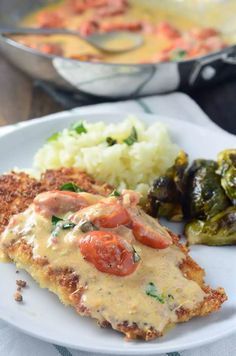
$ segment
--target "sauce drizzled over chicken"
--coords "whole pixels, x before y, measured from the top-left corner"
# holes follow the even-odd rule
[[[158,222],[148,216],[135,206],[139,202],[139,197],[137,193],[130,191],[126,191],[121,198],[112,197],[104,198],[86,193],[78,193],[62,191],[53,191],[39,194],[35,199],[33,204],[35,211],[47,218],[57,215],[61,216],[69,211],[78,211],[74,214],[68,216],[68,221],[71,221],[74,225],[82,226],[80,230],[85,233],[85,226],[89,229],[97,231],[90,231],[79,239],[78,245],[82,254],[86,260],[93,264],[99,271],[122,276],[128,275],[136,270],[137,264],[134,260],[134,251],[132,245],[121,236],[114,232],[102,231],[100,229],[113,229],[123,225],[131,229],[133,236],[133,242],[136,239],[145,245],[155,248],[165,248],[172,244],[172,240],[167,230],[160,226]]]
[[[65,305],[73,305],[79,314],[95,318],[101,325],[110,326],[124,333],[129,338],[141,337],[147,340],[160,336],[171,325],[179,321],[184,321],[195,315],[208,314],[212,309],[206,307],[213,298],[215,302],[214,309],[218,309],[226,298],[223,289],[213,291],[191,279],[181,269],[187,255],[185,249],[180,247],[171,233],[157,221],[145,214],[138,205],[139,197],[135,192],[125,191],[119,196],[104,197],[87,193],[75,193],[56,190],[39,194],[24,212],[12,217],[1,237],[0,247],[17,265],[27,270],[41,285],[55,292]],[[214,291],[216,297],[210,297]]]

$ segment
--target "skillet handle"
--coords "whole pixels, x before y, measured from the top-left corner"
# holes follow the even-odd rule
[[[195,64],[189,76],[189,84],[190,88],[203,85],[216,83],[230,77],[236,76],[236,47],[231,47],[229,50],[207,56],[196,60]]]
[[[225,63],[229,64],[236,65],[236,50],[235,52],[229,53],[225,53],[224,57],[222,58],[224,62]]]

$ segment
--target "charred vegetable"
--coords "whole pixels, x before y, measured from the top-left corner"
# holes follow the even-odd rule
[[[166,171],[165,175],[161,176],[154,181],[153,185],[150,190],[148,196],[148,209],[150,214],[155,217],[162,216],[167,218],[173,221],[180,221],[183,219],[183,215],[182,202],[183,198],[185,181],[184,178],[186,169],[188,165],[188,156],[184,151],[180,151],[177,157],[173,166]]]
[[[230,203],[222,187],[220,177],[216,174],[217,166],[217,162],[210,160],[199,159],[194,161],[192,165],[189,169],[187,175],[187,179],[185,201],[185,213],[188,218],[207,219],[212,217],[222,211],[228,207]]]
[[[222,151],[218,156],[218,163],[219,167],[217,171],[217,173],[221,175],[221,184],[225,191],[227,195],[235,206],[236,204],[236,149],[229,149]]]
[[[218,246],[225,245],[236,244],[236,207],[232,206],[223,211],[224,212],[219,213],[210,219],[206,221],[198,220],[193,221],[189,223],[185,226],[185,234],[190,245],[195,244],[215,245]]]

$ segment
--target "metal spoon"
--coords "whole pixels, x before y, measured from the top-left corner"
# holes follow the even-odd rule
[[[117,54],[126,52],[134,50],[143,45],[144,41],[143,36],[139,34],[134,33],[127,31],[114,31],[106,33],[100,33],[91,35],[85,37],[81,35],[79,31],[74,30],[62,29],[33,28],[19,27],[21,28],[0,28],[0,34],[9,35],[17,35],[21,34],[30,35],[52,35],[56,34],[67,35],[71,35],[76,36],[88,43],[97,49],[103,52],[110,54]],[[125,40],[124,43],[119,43],[119,40],[123,40],[121,39]]]

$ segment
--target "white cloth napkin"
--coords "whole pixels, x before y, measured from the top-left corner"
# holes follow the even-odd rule
[[[143,112],[150,113],[154,113],[167,116],[181,120],[189,121],[215,130],[222,130],[207,117],[201,109],[197,106],[195,102],[186,95],[181,93],[172,94],[157,96],[122,102],[101,104],[73,109],[73,112],[85,113],[119,112],[132,113]],[[77,351],[54,345],[41,341],[24,334],[8,325],[4,322],[0,320],[0,356],[78,356],[95,356],[95,354],[87,353],[81,351]],[[169,353],[164,355],[171,356],[231,356],[236,355],[236,334],[210,345],[187,351]],[[0,128],[0,135],[12,130],[15,126],[8,126]],[[51,118],[59,115],[66,115],[66,111],[62,113],[50,115]],[[20,123],[19,125],[25,125],[25,123]]]

